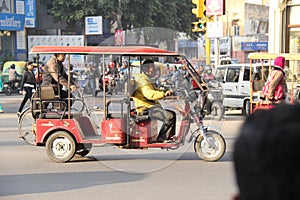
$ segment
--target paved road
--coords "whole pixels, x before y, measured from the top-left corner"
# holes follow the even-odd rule
[[[126,150],[117,148],[113,146],[94,146],[92,150],[87,157],[67,163],[61,164],[52,162],[47,156],[44,147],[29,146],[20,139],[17,132],[16,105],[22,96],[10,96],[8,104],[6,97],[0,96],[0,100],[7,108],[12,109],[0,115],[0,158],[1,162],[0,169],[0,199],[27,199],[34,200],[70,199],[74,200],[85,199],[102,199],[106,200],[133,199],[151,200],[156,199],[171,199],[177,200],[181,199],[202,200],[230,200],[236,191],[234,176],[231,157],[232,153],[232,146],[237,134],[239,127],[243,120],[242,116],[236,113],[227,114],[223,120],[218,122],[206,120],[206,123],[218,127],[225,138],[227,145],[227,149],[223,158],[217,162],[206,162],[198,159],[193,150],[193,145],[186,145],[176,150],[170,151],[156,149],[152,150]],[[90,102],[94,101],[92,96]]]

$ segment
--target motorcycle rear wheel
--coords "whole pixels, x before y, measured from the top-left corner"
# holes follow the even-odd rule
[[[195,141],[194,145],[194,149],[197,156],[205,161],[212,162],[219,160],[224,155],[226,148],[226,144],[224,139],[222,135],[221,135],[217,132],[216,131],[208,130],[206,134],[206,139],[204,138],[202,134],[199,134]]]
[[[12,90],[11,87],[7,87],[4,92],[5,92],[6,95],[9,96],[12,94]]]
[[[211,112],[210,117],[211,115],[212,119],[219,121],[223,118],[224,112],[224,108],[222,103],[218,101],[214,101],[211,106]]]

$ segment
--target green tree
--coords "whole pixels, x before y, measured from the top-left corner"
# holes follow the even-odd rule
[[[54,17],[55,22],[60,22],[62,21],[67,23],[69,27],[73,27],[77,24],[83,27],[84,25],[84,20],[85,16],[103,16],[104,19],[109,22],[110,27],[115,23],[117,23],[119,29],[128,30],[146,27],[156,27],[174,30],[175,31],[188,33],[187,34],[192,36],[191,23],[195,20],[194,15],[190,12],[193,6],[190,0],[183,1],[179,0],[166,1],[160,0],[67,0],[69,1],[61,0],[41,0],[42,3],[48,7],[48,13]],[[167,38],[173,38],[171,33],[164,38],[159,37],[161,34],[150,29],[144,32],[145,42],[146,44],[155,42],[160,42],[160,40],[167,40]],[[143,29],[138,29],[143,31]]]

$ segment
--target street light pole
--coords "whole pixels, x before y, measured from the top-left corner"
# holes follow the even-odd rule
[[[219,38],[215,38],[214,41],[214,45],[215,59],[214,64],[216,68],[218,66],[220,62],[219,63],[220,57],[219,57],[220,55],[220,50],[219,45],[220,47],[219,42]],[[214,22],[217,22],[218,20],[218,16],[216,15],[214,15]]]

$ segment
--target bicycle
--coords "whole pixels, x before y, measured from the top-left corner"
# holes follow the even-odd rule
[[[77,97],[70,99],[74,101],[74,103],[79,102],[83,103],[80,105],[76,105],[71,108],[71,112],[80,112],[84,116],[88,116],[90,117],[93,124],[96,128],[98,133],[100,134],[100,122],[102,118],[101,115],[101,109],[98,108],[100,107],[89,108],[84,93],[84,88],[78,88],[76,92],[77,93]],[[32,111],[31,106],[24,109],[20,115],[18,121],[18,125],[19,137],[21,138],[27,143],[31,145],[35,145],[35,119],[32,114]]]

